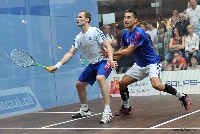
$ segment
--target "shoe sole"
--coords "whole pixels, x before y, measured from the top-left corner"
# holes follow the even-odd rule
[[[187,96],[188,103],[188,107],[184,109],[187,111],[191,108],[192,104],[192,103],[189,96]]]
[[[79,118],[88,117],[92,115],[85,115],[87,116],[75,117],[72,116],[72,118]]]
[[[106,122],[106,123],[102,121],[100,121],[100,124],[105,124],[109,123],[112,119],[111,117],[110,121]]]
[[[128,111],[127,113],[115,114],[115,116],[119,116],[131,114],[132,112],[132,110]]]
[[[110,122],[111,121],[109,121],[105,123],[101,121],[100,120],[100,124],[106,124]]]

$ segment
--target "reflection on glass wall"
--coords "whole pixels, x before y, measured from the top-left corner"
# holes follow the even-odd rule
[[[1,51],[0,56],[1,57],[0,61],[2,65],[0,67],[0,82],[1,80],[0,90],[4,90],[6,92],[14,88],[26,87],[30,87],[31,89],[38,99],[41,105],[45,107],[48,107],[56,104],[55,84],[54,81],[53,76],[49,74],[45,71],[36,67],[24,68],[19,67],[13,64],[10,59],[10,54],[12,50],[17,48],[22,49],[26,51],[33,56],[36,61],[41,63],[44,65],[49,65],[53,64],[52,59],[52,54],[51,50],[52,46],[51,41],[51,31],[49,1],[47,0],[31,1],[33,0],[7,0],[1,1],[0,8],[0,33],[1,43],[0,47]],[[49,103],[46,103],[44,93],[49,97]],[[41,84],[46,83],[48,84]]]
[[[173,71],[181,70],[185,70],[193,68],[199,68],[200,62],[199,44],[200,28],[200,9],[199,0],[191,0],[189,3],[188,0],[114,0],[110,1],[106,0],[99,0],[98,5],[99,9],[98,10],[100,18],[101,18],[99,23],[102,28],[104,24],[110,25],[110,32],[118,42],[117,47],[114,48],[116,52],[120,47],[120,37],[123,30],[124,29],[123,24],[124,11],[128,9],[132,9],[136,11],[138,15],[138,26],[144,29],[152,43],[154,49],[159,56],[163,66],[162,70],[175,70]],[[130,55],[122,58],[118,61],[119,65],[117,69],[118,73],[123,73],[135,63],[134,58]],[[190,35],[193,37],[192,41],[188,39]]]
[[[79,59],[80,53],[78,53],[64,66],[54,74],[52,74],[43,69],[36,67],[22,68],[13,64],[10,59],[10,54],[13,49],[18,48],[25,50],[38,62],[48,66],[56,64],[62,57],[72,46],[73,40],[80,30],[76,25],[76,15],[81,10],[88,10],[93,16],[91,24],[98,27],[98,17],[97,0],[88,0],[87,2],[78,0],[63,0],[59,1],[51,0],[2,0],[0,3],[0,51],[1,49],[0,58],[1,67],[0,65],[0,92],[4,91],[9,93],[9,90],[14,88],[29,87],[43,108],[47,108],[55,106],[78,102],[79,100],[76,89],[75,84],[81,71],[84,67],[80,64]],[[94,90],[90,91],[91,87],[87,87],[91,94],[88,94],[88,99],[100,98],[100,90]],[[95,84],[93,88],[97,88]]]

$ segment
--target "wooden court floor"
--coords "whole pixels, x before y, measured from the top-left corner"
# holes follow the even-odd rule
[[[173,133],[177,134],[181,133],[182,134],[200,134],[200,95],[190,95],[193,103],[192,107],[187,113],[181,105],[180,101],[176,97],[169,95],[163,96],[143,96],[131,97],[130,101],[133,111],[131,114],[118,117],[114,116],[111,122],[107,124],[99,124],[104,106],[102,99],[92,100],[88,102],[90,110],[93,116],[88,117],[75,120],[70,117],[75,112],[79,110],[80,105],[79,103],[53,108],[43,111],[12,117],[0,120],[0,134],[71,134],[112,134],[151,134],[169,134]],[[121,105],[121,98],[115,97],[111,97],[111,107],[113,114],[117,111]]]

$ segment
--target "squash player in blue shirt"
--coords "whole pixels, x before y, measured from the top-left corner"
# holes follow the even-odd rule
[[[178,97],[184,107],[186,111],[190,108],[192,104],[190,98],[187,94],[182,93],[178,93],[177,90],[170,85],[164,84],[161,83],[160,75],[161,71],[161,66],[159,57],[156,54],[148,38],[145,33],[145,31],[138,27],[137,26],[137,14],[134,10],[129,9],[125,11],[124,20],[124,25],[126,29],[122,34],[121,41],[121,48],[117,51],[113,53],[115,57],[113,58],[117,60],[122,56],[126,56],[131,54],[136,61],[133,66],[129,69],[123,77],[119,84],[120,88],[120,94],[123,101],[122,106],[119,111],[115,114],[115,116],[119,116],[128,114],[132,111],[131,107],[129,103],[129,92],[127,86],[131,84],[141,80],[148,76],[150,77],[150,80],[153,87],[157,90],[166,92],[175,96]],[[104,55],[107,52],[103,52]]]

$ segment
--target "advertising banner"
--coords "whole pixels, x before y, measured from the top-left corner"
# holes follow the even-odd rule
[[[162,74],[161,78],[162,82],[172,86],[178,90],[178,92],[182,93],[191,94],[200,94],[200,70],[182,70],[178,71],[163,71]],[[150,79],[148,76],[147,78],[132,84],[128,86],[128,91],[129,89],[130,96],[141,96],[160,95],[167,95],[167,93],[158,91],[153,88],[151,84]],[[120,97],[119,85],[119,81],[123,76],[125,74],[116,74],[113,72],[111,72],[111,73],[107,79],[107,82],[109,86],[111,96],[114,97]]]
[[[139,81],[128,86],[128,91],[129,89],[130,96],[143,96],[156,95],[160,95],[160,91],[158,91],[153,88],[152,87],[150,82],[150,78],[148,77],[146,78],[141,81]],[[119,85],[119,81],[123,76],[125,74],[116,74],[113,72],[111,72],[111,73],[107,79],[107,82],[109,86],[111,96],[114,97],[120,97]]]
[[[4,90],[0,90],[0,118],[3,118],[12,116],[20,114],[28,113],[36,111],[42,110],[41,106],[36,98],[33,93],[30,87],[19,87],[21,88],[16,88]]]
[[[178,92],[182,93],[191,94],[200,94],[200,70],[182,70],[178,71],[164,71],[162,77],[162,79],[163,83],[167,83],[167,84],[172,86],[178,90]],[[167,93],[162,92],[162,96],[163,95]]]

